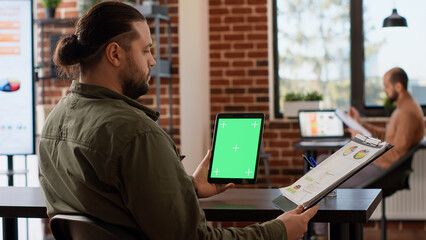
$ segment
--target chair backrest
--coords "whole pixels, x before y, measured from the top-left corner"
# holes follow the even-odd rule
[[[381,188],[383,192],[383,198],[391,195],[395,192],[399,190],[405,189],[409,189],[409,176],[412,171],[412,160],[415,153],[422,145],[422,141],[412,147],[393,164],[388,168],[380,174],[360,185],[355,188]]]
[[[71,240],[75,239],[82,240],[112,240],[127,239],[131,240],[142,239],[147,239],[143,237],[137,237],[131,232],[124,228],[119,226],[106,223],[86,216],[78,215],[72,215],[58,214],[51,218],[50,224],[52,233],[56,240]]]

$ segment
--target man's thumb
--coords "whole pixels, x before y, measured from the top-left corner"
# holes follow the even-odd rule
[[[295,214],[301,214],[302,213],[304,208],[303,207],[302,205],[298,205],[297,208],[296,208],[289,212],[291,212]]]

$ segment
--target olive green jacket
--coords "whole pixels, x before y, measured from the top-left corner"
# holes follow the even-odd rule
[[[39,179],[45,193],[49,218],[57,214],[83,214],[97,218],[108,223],[119,225],[152,239],[286,239],[285,225],[277,219],[261,224],[257,224],[244,228],[215,229],[207,224],[203,210],[200,208],[193,182],[193,178],[186,174],[173,141],[155,122],[160,114],[123,95],[103,87],[81,83],[74,81],[70,89],[71,93],[60,101],[47,119],[41,137],[40,148]]]

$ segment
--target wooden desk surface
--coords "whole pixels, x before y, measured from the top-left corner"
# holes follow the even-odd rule
[[[272,200],[280,194],[279,189],[231,189],[223,193],[206,199],[200,199],[200,205],[205,212],[208,221],[250,221],[261,222],[273,219],[283,212],[272,204]],[[366,223],[381,200],[382,196],[381,189],[337,189],[337,197],[323,199],[319,204],[319,211],[312,221],[321,222]],[[45,200],[44,195],[41,188],[25,187],[0,187],[0,217],[9,217],[13,218],[18,217],[41,218],[47,217],[46,213]]]
[[[206,218],[210,221],[250,221],[261,222],[274,219],[283,212],[273,205],[272,200],[280,194],[279,189],[231,189],[223,193],[206,199],[200,199],[200,205],[206,214]],[[366,223],[382,199],[382,194],[381,189],[337,189],[337,197],[327,197],[320,201],[319,206],[319,211],[312,221],[317,222],[327,222]]]
[[[35,218],[47,218],[46,209],[45,199],[44,194],[41,188],[37,187],[0,187],[0,217],[9,217],[14,218],[18,217]]]

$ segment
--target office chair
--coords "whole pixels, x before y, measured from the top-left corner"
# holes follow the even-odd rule
[[[393,194],[398,190],[409,189],[409,176],[413,170],[412,169],[412,160],[415,153],[422,145],[421,141],[412,147],[392,165],[387,169],[380,174],[366,182],[354,188],[381,188],[383,197],[382,204],[381,232],[381,240],[386,240],[386,228],[385,205],[385,199]]]
[[[58,214],[51,218],[50,226],[53,236],[58,240],[115,240],[126,239],[130,240],[143,239],[148,239],[145,237],[138,237],[134,235],[130,231],[123,228],[119,226],[106,223],[86,216],[78,215],[72,215]]]

